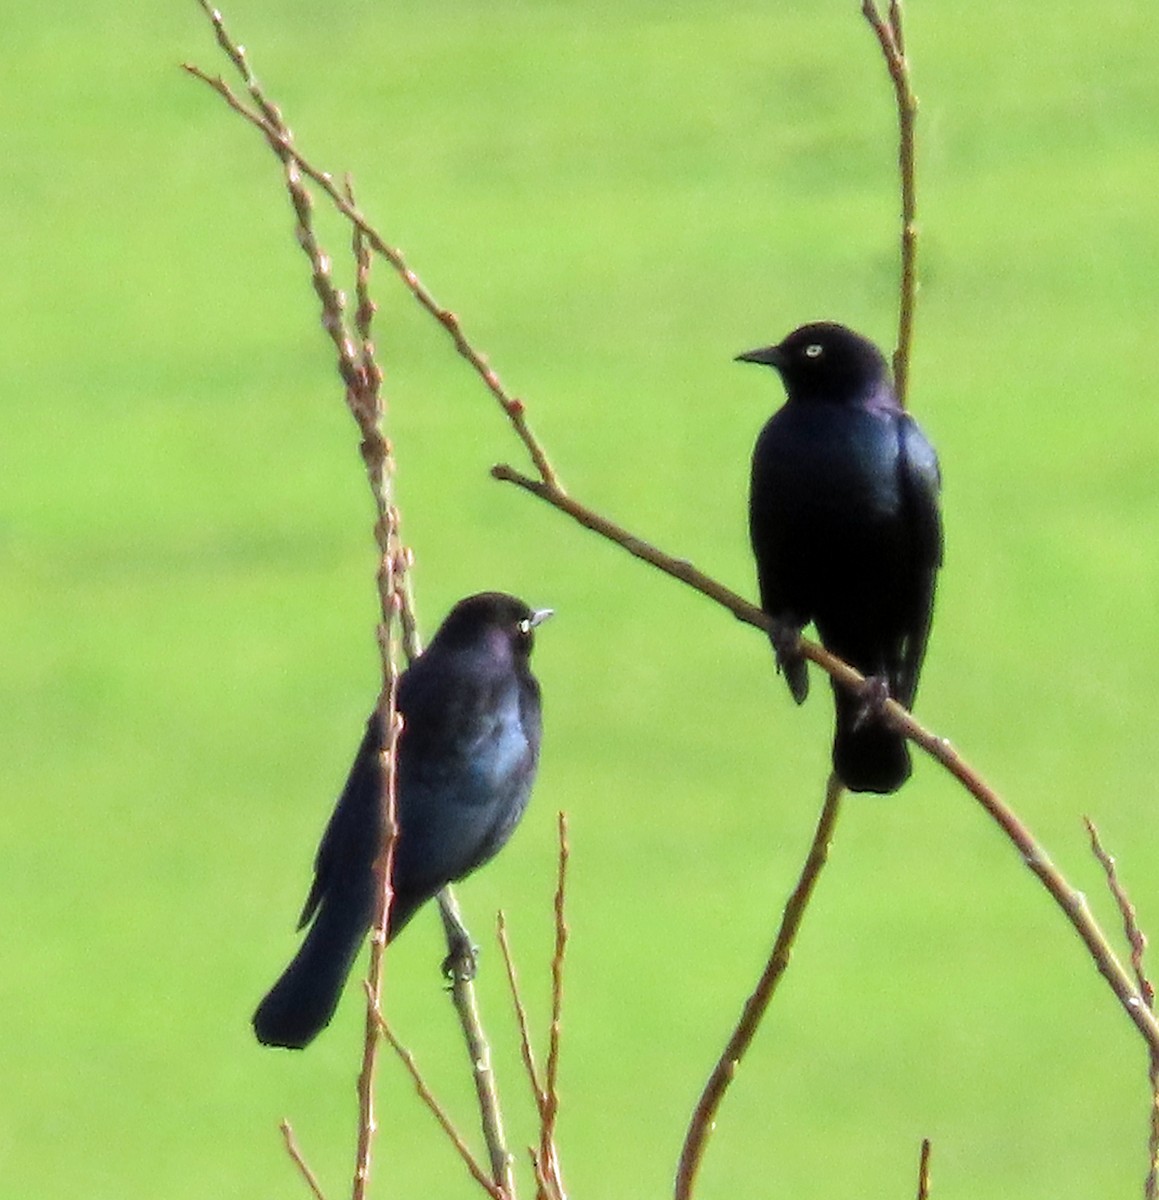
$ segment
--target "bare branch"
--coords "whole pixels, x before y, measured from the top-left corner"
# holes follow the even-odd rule
[[[497,931],[507,971],[508,980],[519,1031],[523,1060],[540,1120],[539,1147],[529,1147],[536,1183],[536,1200],[566,1200],[555,1130],[559,1107],[558,1078],[561,1044],[564,969],[569,931],[565,919],[567,868],[570,851],[567,835],[567,816],[561,811],[558,815],[559,854],[556,893],[554,898],[555,942],[551,967],[552,1010],[545,1075],[542,1083],[532,1047],[526,1010],[521,995],[503,913],[498,914]]]
[[[826,862],[844,788],[834,774],[828,782],[825,799],[811,844],[796,885],[786,905],[771,953],[755,989],[746,1002],[739,1020],[698,1101],[684,1141],[675,1183],[675,1200],[689,1200],[718,1109],[743,1057],[752,1041],[789,962],[797,934],[817,880]]]
[[[294,1135],[292,1128],[288,1120],[283,1120],[279,1127],[282,1133],[287,1152],[317,1200],[326,1200],[318,1180],[315,1174],[306,1162]]]
[[[586,528],[620,546],[634,556],[679,580],[730,610],[738,619],[765,629],[772,628],[771,619],[741,596],[698,570],[687,560],[671,556],[574,499],[559,486],[545,480],[537,480],[522,474],[506,464],[498,464],[491,468],[492,477],[499,481],[512,483],[563,512]],[[819,646],[813,646],[803,640],[800,644],[801,653],[831,672],[841,662]]]
[[[1099,970],[1154,1054],[1159,1052],[1159,1024],[1124,969],[1094,917],[1083,894],[1071,886],[1024,823],[982,776],[959,755],[950,742],[922,726],[909,712],[892,699],[884,703],[883,718],[933,757],[970,792],[1019,852],[1020,856],[1054,899],[1083,942]],[[775,623],[767,614],[684,560],[667,555],[546,481],[532,479],[503,464],[492,468],[494,478],[510,482],[540,498],[585,527],[725,607],[740,620],[771,633]],[[801,638],[798,643],[800,653],[826,671],[840,685],[856,692],[864,689],[865,679],[860,673],[813,641]]]

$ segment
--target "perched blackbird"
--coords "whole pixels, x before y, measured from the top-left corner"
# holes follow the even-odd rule
[[[826,648],[887,687],[890,695],[908,709],[913,704],[931,622],[936,576],[943,550],[939,503],[940,475],[935,452],[914,420],[899,405],[883,355],[870,341],[839,324],[825,322],[801,326],[776,345],[738,355],[738,360],[773,366],[782,377],[788,400],[764,426],[753,452],[749,516],[762,608],[794,633],[772,640],[796,703],[804,702],[809,687],[805,659],[790,653],[796,634],[812,620]],[[905,740],[885,725],[850,691],[834,685],[837,720],[832,759],[837,775],[850,790],[889,793],[900,787],[912,771]]]
[[[399,678],[396,704],[404,719],[397,756],[396,807],[398,834],[393,851],[393,898],[388,933],[395,938],[418,908],[450,882],[461,879],[492,858],[506,843],[525,810],[536,771],[541,737],[540,689],[528,666],[535,629],[552,611],[534,610],[510,595],[486,593],[464,599],[452,609],[426,650]],[[298,927],[312,922],[297,954],[258,1007],[252,1024],[263,1044],[302,1049],[329,1023],[375,910],[374,863],[381,845],[381,723],[377,712],[370,719],[344,789],[327,826],[316,857],[314,878]]]

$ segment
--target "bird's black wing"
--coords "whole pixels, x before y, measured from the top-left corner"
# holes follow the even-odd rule
[[[903,413],[899,419],[900,458],[899,465],[902,500],[913,574],[912,608],[903,651],[900,675],[893,690],[896,699],[908,708],[912,706],[924,655],[932,616],[936,576],[943,559],[943,535],[939,501],[941,475],[936,453],[913,418]]]
[[[750,540],[756,564],[761,609],[798,634],[814,615],[804,598],[806,572],[799,528],[807,523],[807,515],[801,511],[809,486],[808,472],[799,466],[796,426],[801,421],[801,414],[784,407],[770,419],[759,435],[752,457],[749,505]],[[778,669],[784,674],[795,703],[802,704],[808,695],[809,683],[806,659],[790,650],[792,639],[770,634]]]
[[[298,923],[299,930],[309,923],[325,894],[359,881],[365,869],[372,867],[381,835],[379,750],[381,745],[379,716],[375,712],[368,720],[366,730],[343,790],[324,832],[315,858],[314,877]]]

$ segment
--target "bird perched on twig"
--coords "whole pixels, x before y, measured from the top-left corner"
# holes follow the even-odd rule
[[[534,610],[508,594],[484,593],[461,600],[451,611],[424,652],[399,678],[396,705],[404,720],[397,750],[396,807],[397,836],[393,850],[393,896],[387,938],[396,937],[420,906],[450,883],[466,876],[492,858],[505,845],[526,808],[537,767],[541,735],[540,689],[528,665],[536,627],[552,613],[550,609]],[[330,1022],[355,958],[374,916],[376,892],[373,866],[382,844],[381,771],[381,720],[373,714],[346,783],[327,826],[316,857],[314,879],[298,926],[311,925],[296,956],[262,1001],[253,1018],[254,1032],[263,1044],[302,1049]]]
[[[784,626],[772,642],[796,703],[807,698],[806,660],[793,653],[798,632],[812,620],[823,644],[907,708],[912,707],[930,628],[937,572],[942,562],[943,544],[939,502],[940,476],[936,454],[915,421],[899,406],[884,357],[873,343],[840,324],[825,322],[801,326],[778,344],[738,355],[738,360],[771,366],[780,373],[788,398],[761,431],[753,452],[749,513],[751,542],[756,561],[762,609]],[[881,721],[872,704],[834,683],[836,714],[833,763],[838,776],[851,791],[894,792],[910,776],[911,762],[904,738]]]

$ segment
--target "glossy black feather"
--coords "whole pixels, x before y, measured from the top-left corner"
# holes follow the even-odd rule
[[[815,323],[796,330],[780,343],[738,357],[776,368],[784,381],[788,400],[761,430],[753,453],[749,516],[762,608],[797,630],[813,621],[824,645],[867,675],[885,677],[893,697],[908,708],[914,701],[932,617],[936,575],[942,560],[942,532],[939,505],[940,476],[935,452],[914,420],[898,404],[883,356],[871,342],[837,323]],[[835,686],[836,722],[833,756],[835,772],[852,791],[892,792],[909,777],[911,766],[905,740],[877,720],[863,718],[859,701]],[[782,661],[793,697],[801,704],[809,691],[804,659]]]
[[[534,612],[515,597],[489,592],[461,601],[450,613],[425,652],[400,678],[396,702],[405,722],[399,744],[396,802],[399,831],[394,849],[392,905],[389,934],[395,938],[418,909],[448,883],[465,877],[493,857],[504,846],[526,808],[537,767],[541,735],[540,691],[529,665],[534,628],[549,612]],[[252,1020],[258,1039],[266,1044],[302,1049],[329,1023],[373,916],[375,898],[373,866],[381,841],[380,719],[376,713],[370,719],[345,786],[327,826],[316,857],[314,878],[298,927],[310,926],[298,953],[259,1006]]]

